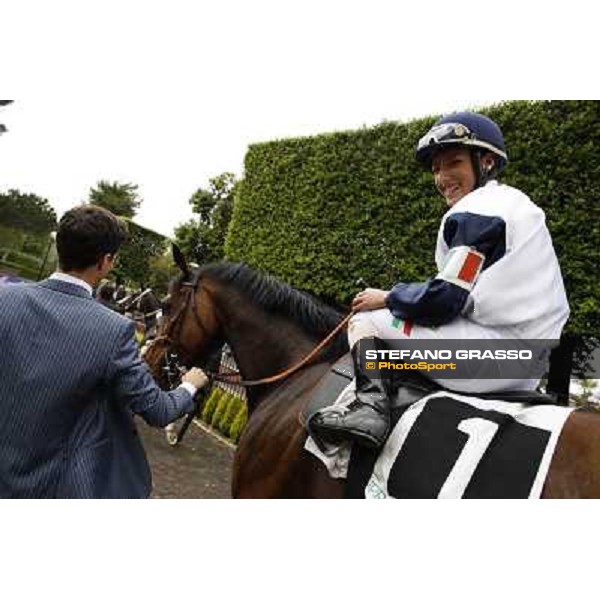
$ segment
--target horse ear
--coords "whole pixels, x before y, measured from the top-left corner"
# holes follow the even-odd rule
[[[175,263],[183,273],[186,278],[190,278],[190,270],[187,264],[185,257],[179,247],[174,243],[172,243],[172,250],[173,256]]]

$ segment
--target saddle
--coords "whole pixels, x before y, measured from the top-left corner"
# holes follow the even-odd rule
[[[351,354],[347,353],[334,363],[330,371],[315,387],[304,409],[299,416],[301,424],[310,431],[311,417],[318,411],[335,403],[341,393],[354,377],[354,371]],[[415,371],[395,371],[390,374],[390,406],[391,410],[405,409],[425,396],[438,391],[445,391],[444,387]],[[550,395],[535,391],[506,391],[491,393],[477,393],[477,398],[533,405],[557,405],[556,399]]]
[[[330,447],[311,431],[312,418],[317,411],[334,403],[353,378],[352,357],[348,354],[337,361],[314,389],[300,420],[310,435],[305,448],[324,464],[332,477],[345,479],[344,494],[345,498],[524,498],[540,496],[555,445],[569,410],[560,408],[552,396],[533,391],[515,391],[496,393],[459,394],[448,390],[415,371],[395,371],[389,374],[391,422],[390,434],[383,451],[355,444]]]

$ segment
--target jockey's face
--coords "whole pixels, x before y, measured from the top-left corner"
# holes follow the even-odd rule
[[[454,148],[450,148],[442,149],[435,153],[432,162],[432,171],[436,187],[441,194],[446,200],[448,205],[452,206],[475,188],[476,179],[469,151],[462,148]]]

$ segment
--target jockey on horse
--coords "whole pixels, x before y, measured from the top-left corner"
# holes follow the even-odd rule
[[[348,331],[355,372],[355,400],[346,406],[334,405],[318,412],[313,419],[312,430],[331,439],[348,439],[370,447],[380,447],[385,440],[390,427],[390,411],[387,385],[384,379],[375,377],[361,363],[359,351],[386,348],[381,338],[438,340],[461,339],[539,339],[558,340],[569,315],[569,309],[559,265],[545,221],[544,212],[519,190],[497,182],[497,176],[508,163],[503,135],[497,124],[485,116],[469,112],[461,112],[441,118],[418,142],[416,157],[421,164],[431,169],[436,187],[450,208],[444,215],[438,232],[436,254],[437,276],[423,283],[398,283],[389,291],[367,288],[354,298],[352,306],[357,313],[350,321]],[[442,381],[445,387],[460,392],[489,392],[536,389],[538,379],[455,379]],[[402,329],[397,327],[398,319],[405,321]]]

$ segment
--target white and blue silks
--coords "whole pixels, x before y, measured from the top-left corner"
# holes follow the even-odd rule
[[[545,339],[557,341],[570,313],[559,265],[545,220],[544,212],[519,190],[491,181],[468,194],[446,212],[439,228],[435,258],[438,270],[436,277],[423,283],[397,283],[386,297],[386,309],[361,312],[354,316],[349,325],[349,340],[352,346],[358,339],[369,336],[392,339],[476,339],[480,340],[511,339],[536,340]],[[534,389],[539,380],[445,380],[440,382],[446,387],[458,391],[489,392],[511,389]]]

